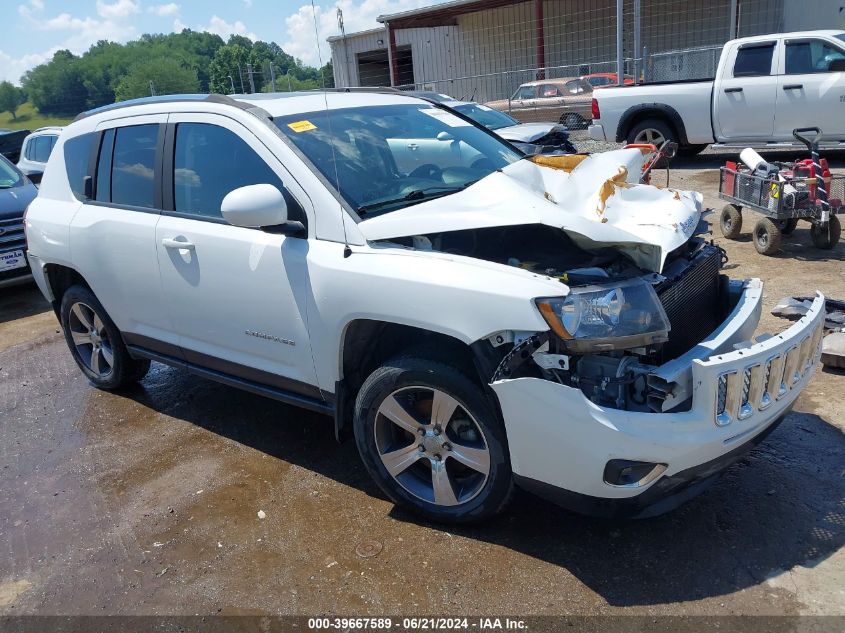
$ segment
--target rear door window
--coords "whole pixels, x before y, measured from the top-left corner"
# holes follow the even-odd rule
[[[112,160],[110,195],[112,203],[137,207],[156,208],[155,169],[156,150],[159,128],[159,124],[147,124],[116,128]]]
[[[750,76],[766,76],[771,74],[771,70],[774,47],[774,43],[767,43],[767,44],[751,46],[744,46],[738,50],[734,66],[733,77]]]

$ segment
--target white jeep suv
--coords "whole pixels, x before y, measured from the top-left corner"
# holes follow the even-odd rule
[[[720,274],[724,253],[701,237],[701,194],[638,184],[644,157],[638,148],[589,156],[528,157],[463,116],[422,98],[367,91],[255,95],[233,98],[212,95],[154,97],[82,113],[60,136],[40,190],[25,219],[33,276],[60,318],[71,354],[96,387],[115,390],[143,378],[152,360],[175,365],[208,378],[333,416],[338,439],[352,434],[368,471],[390,499],[432,520],[461,522],[482,519],[502,510],[516,484],[576,509],[608,516],[644,516],[664,511],[700,491],[726,466],[777,426],[815,370],[822,332],[824,298],[819,293],[807,315],[781,334],[754,336],[762,304],[759,280],[730,281]]]

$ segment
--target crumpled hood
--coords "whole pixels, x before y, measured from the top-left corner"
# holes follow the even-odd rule
[[[360,223],[359,228],[367,240],[379,240],[460,230],[533,224],[542,224],[562,229],[581,247],[586,249],[615,248],[629,256],[640,268],[661,273],[667,255],[690,239],[700,222],[702,194],[638,184],[644,157],[638,149],[623,149],[585,157],[577,155],[555,156],[539,156],[519,161],[491,174],[463,191],[369,219]]]

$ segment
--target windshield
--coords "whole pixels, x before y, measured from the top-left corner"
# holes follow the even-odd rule
[[[273,121],[322,175],[361,216],[385,213],[436,197],[453,193],[520,159],[521,155],[504,142],[452,113],[429,104],[408,104],[349,108],[323,111],[277,118]]]
[[[2,157],[0,157],[0,188],[9,188],[18,184],[21,180],[21,176],[15,168]]]
[[[845,42],[845,33],[841,33],[843,34],[836,35],[835,37],[840,40],[844,42]]]
[[[487,106],[474,103],[469,103],[456,106],[454,108],[477,123],[492,130],[517,125],[518,121],[506,114],[493,109]]]

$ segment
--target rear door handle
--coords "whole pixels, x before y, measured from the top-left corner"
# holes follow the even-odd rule
[[[162,245],[167,248],[172,249],[195,251],[195,245],[191,242],[179,240],[171,238],[163,238],[162,241]]]
[[[743,91],[743,87],[731,87],[733,88],[728,88],[724,89],[725,94],[726,93],[738,93]]]
[[[408,149],[414,151],[412,150],[417,150],[419,146],[417,143],[408,143],[407,146]]]
[[[804,85],[800,84],[789,84],[783,86],[783,90],[787,91],[792,90],[802,90]]]

